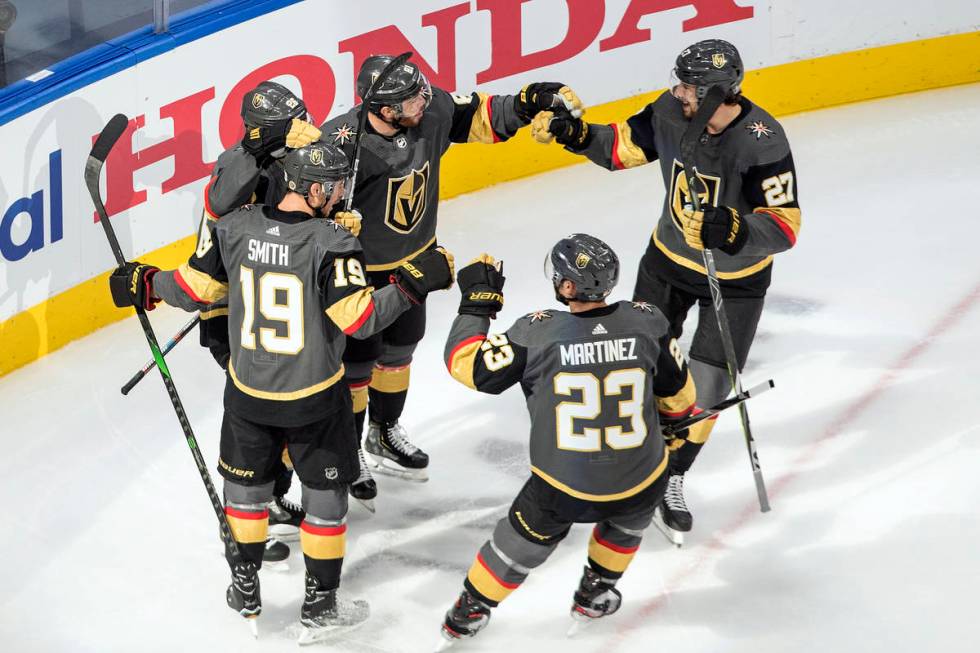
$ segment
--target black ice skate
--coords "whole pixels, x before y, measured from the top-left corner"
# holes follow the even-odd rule
[[[684,480],[684,474],[669,474],[668,485],[661,508],[665,524],[676,531],[687,532],[691,530],[693,523],[693,518],[686,504],[683,492]]]
[[[226,599],[229,606],[243,617],[249,620],[249,625],[254,636],[257,637],[257,623],[256,619],[261,613],[261,601],[258,571],[254,563],[248,562],[236,564],[232,570],[232,581],[226,592]]]
[[[265,543],[265,548],[263,552],[263,567],[275,571],[284,571],[289,570],[286,561],[290,554],[290,549],[287,545],[275,538],[268,538]]]
[[[583,626],[592,622],[597,619],[613,614],[620,608],[622,601],[621,593],[614,586],[615,581],[601,577],[598,573],[589,567],[585,567],[579,587],[574,593],[571,613],[573,624],[568,632],[568,636],[572,636],[580,630]]]
[[[269,535],[282,542],[295,541],[299,540],[299,527],[305,516],[305,512],[302,507],[283,497],[276,497],[268,504],[269,514]]]
[[[308,645],[324,639],[335,633],[346,632],[363,623],[369,616],[370,611],[368,603],[362,600],[348,601],[338,598],[336,589],[326,590],[320,588],[316,579],[307,572],[305,577],[306,587],[305,597],[301,610],[300,623],[305,627],[298,640],[299,645]]]
[[[356,500],[372,513],[376,512],[375,511],[374,499],[377,495],[377,485],[371,474],[369,467],[364,455],[363,449],[358,448],[359,467],[360,469],[358,478],[350,485],[349,492]]]
[[[491,614],[490,607],[476,599],[468,591],[463,590],[454,605],[447,611],[441,631],[442,639],[435,650],[439,651],[445,650],[461,639],[473,637],[488,624]]]
[[[424,482],[428,480],[427,469],[429,459],[427,455],[408,440],[404,428],[397,422],[380,423],[371,421],[364,445],[369,455],[369,466],[375,472],[417,482]]]

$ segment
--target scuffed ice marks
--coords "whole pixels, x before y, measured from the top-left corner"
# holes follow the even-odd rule
[[[489,438],[481,441],[475,452],[478,457],[509,476],[522,479],[526,478],[529,474],[530,466],[527,444],[523,442],[514,442],[497,438]]]

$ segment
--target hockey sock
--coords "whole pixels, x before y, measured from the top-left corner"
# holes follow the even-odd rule
[[[670,472],[674,474],[682,474],[688,471],[708,439],[717,421],[717,415],[697,423],[691,427],[686,438],[678,438],[668,441],[668,446],[670,450]]]
[[[464,582],[464,587],[476,598],[491,607],[495,607],[515,590],[528,576],[530,569],[510,565],[496,552],[491,541],[487,541],[480,549],[470,569]]]
[[[642,537],[638,535],[627,533],[608,523],[604,522],[596,525],[591,534],[588,549],[588,561],[591,568],[604,578],[611,580],[619,579],[623,574],[632,560],[639,547]]]
[[[403,411],[410,382],[410,365],[391,367],[375,365],[370,383],[369,394],[370,400],[369,405],[370,417],[372,421],[381,423],[398,421]]]
[[[370,381],[366,379],[352,382],[349,383],[349,388],[351,393],[355,423],[355,429],[359,443],[363,433],[364,422],[368,404],[368,388]]]
[[[261,568],[267,535],[269,516],[268,507],[264,504],[239,504],[229,503],[225,508],[225,512],[232,534],[240,549],[245,560],[255,563],[257,568]],[[229,565],[234,564],[228,554]]]
[[[345,552],[346,526],[343,520],[337,521],[322,520],[308,514],[300,526],[300,538],[307,571],[317,580],[321,589],[335,589],[339,587],[342,564]]]

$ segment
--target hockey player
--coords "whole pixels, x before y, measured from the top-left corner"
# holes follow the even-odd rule
[[[734,45],[721,40],[705,40],[686,48],[676,59],[671,89],[629,119],[610,125],[589,124],[577,118],[542,112],[535,119],[531,134],[542,143],[555,140],[610,171],[631,168],[658,160],[667,192],[659,221],[639,266],[634,298],[657,306],[667,316],[673,337],[679,337],[688,311],[697,303],[698,320],[689,354],[700,404],[707,407],[724,399],[732,389],[702,259],[702,249],[713,249],[739,370],[743,369],[755,334],[772,272],[773,256],[794,246],[801,226],[797,178],[788,140],[779,122],[740,93],[745,68]],[[676,531],[690,531],[693,521],[683,495],[684,478],[715,425],[713,417],[691,428],[688,437],[673,439],[669,485],[663,508],[664,522]],[[690,211],[688,184],[680,151],[681,138],[711,86],[720,86],[727,96],[710,119],[696,149],[696,165],[702,212]]]
[[[270,205],[277,205],[286,192],[282,163],[287,149],[306,146],[320,138],[320,130],[310,123],[305,103],[282,84],[265,80],[243,96],[241,110],[245,131],[242,142],[219,155],[204,193],[204,213],[199,232],[199,241],[205,243],[215,220],[237,208],[256,201]],[[289,554],[288,547],[276,540],[290,541],[299,538],[299,526],[303,518],[303,509],[286,498],[292,479],[292,472],[284,460],[277,475],[270,510],[270,534],[274,538],[268,543],[265,562],[284,560]],[[228,307],[224,300],[199,311],[201,344],[208,347],[220,366],[226,370],[229,356]],[[332,217],[346,226],[357,236],[359,216],[355,213],[339,213]]]
[[[453,378],[478,391],[497,394],[520,382],[531,417],[530,452],[531,474],[505,517],[498,522],[491,538],[481,547],[465,579],[462,593],[446,615],[442,633],[447,642],[474,635],[487,624],[492,610],[548,558],[575,522],[596,523],[588,548],[588,562],[572,600],[572,617],[585,621],[611,614],[619,608],[622,594],[614,587],[631,561],[667,485],[668,454],[658,424],[687,417],[695,402],[694,387],[685,362],[661,312],[647,303],[620,301],[607,305],[606,298],[618,281],[619,260],[603,241],[585,234],[574,234],[556,243],[548,258],[556,299],[569,307],[569,311],[541,310],[521,318],[503,334],[487,335],[491,319],[503,304],[503,277],[486,254],[461,270],[458,277],[462,299],[445,348],[445,361]]]
[[[390,272],[410,258],[435,247],[441,158],[452,143],[495,143],[508,140],[541,109],[559,106],[566,110],[579,111],[581,104],[569,88],[559,83],[541,83],[526,85],[517,96],[477,94],[455,95],[431,86],[416,64],[407,61],[386,80],[368,107],[358,106],[322,125],[324,138],[352,153],[360,111],[368,110],[367,125],[361,141],[361,156],[353,201],[364,216],[361,238],[369,283],[379,288],[387,285]],[[412,355],[425,330],[425,304],[420,304],[407,311],[382,333],[362,341],[349,340],[344,359],[360,434],[366,410],[370,405],[369,426],[364,444],[375,471],[417,481],[427,480],[428,456],[409,440],[399,421],[407,396]],[[368,57],[356,79],[357,92],[362,98],[392,57],[383,55]],[[376,491],[373,480],[366,476],[352,490],[358,498],[373,498]]]
[[[219,461],[229,524],[245,559],[239,565],[229,556],[233,580],[227,592],[228,605],[245,617],[257,617],[261,611],[258,571],[261,566],[276,468],[285,444],[302,485],[305,514],[300,531],[306,566],[306,594],[300,618],[306,629],[300,642],[315,640],[326,629],[353,624],[367,618],[367,603],[342,601],[336,596],[344,553],[348,485],[357,475],[359,466],[349,390],[342,384],[344,336],[366,337],[390,324],[402,312],[425,299],[428,292],[452,285],[452,257],[442,249],[423,252],[392,272],[393,283],[377,292],[366,283],[360,246],[351,233],[334,222],[321,219],[341,197],[350,166],[345,154],[331,145],[316,143],[286,153],[283,163],[287,191],[278,206],[246,205],[220,218],[187,263],[172,272],[133,262],[119,267],[109,280],[116,305],[137,304],[149,309],[160,299],[189,311],[228,297],[230,348]]]

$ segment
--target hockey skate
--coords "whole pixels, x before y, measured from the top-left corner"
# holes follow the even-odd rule
[[[302,507],[284,497],[275,497],[268,505],[269,513],[269,535],[281,542],[297,541],[299,537],[299,527],[305,516],[305,512]]]
[[[460,639],[473,637],[488,624],[491,614],[491,608],[474,597],[465,589],[447,612],[441,630],[441,639],[435,650],[443,651],[449,648]]]
[[[348,601],[338,598],[336,589],[326,590],[320,588],[316,579],[306,572],[306,594],[301,610],[300,622],[304,628],[298,639],[298,645],[308,645],[329,638],[331,635],[349,631],[366,621],[370,612],[368,602],[361,600]]]
[[[364,446],[369,455],[368,462],[370,469],[375,472],[417,482],[428,481],[427,468],[429,460],[427,455],[408,440],[405,430],[398,422],[382,423],[371,421],[365,441]]]
[[[579,587],[574,594],[572,607],[570,613],[573,619],[573,623],[566,634],[571,637],[578,633],[582,628],[600,618],[613,614],[620,608],[622,601],[621,593],[614,587],[614,582],[602,577],[590,567],[585,567]]]
[[[258,636],[257,619],[262,610],[258,572],[254,562],[238,563],[232,568],[232,582],[226,590],[226,600],[229,607],[237,612],[243,617],[247,619],[254,638]]]
[[[374,499],[377,495],[377,485],[371,474],[369,467],[364,455],[363,449],[358,448],[359,468],[359,476],[350,486],[348,493],[372,513],[375,513],[375,508]]]
[[[670,474],[664,498],[655,513],[654,524],[674,545],[680,547],[684,541],[683,533],[691,530],[693,523],[693,518],[686,504],[683,491],[684,481],[684,474]]]
[[[263,568],[274,571],[288,571],[288,567],[287,560],[290,554],[290,548],[286,544],[273,537],[266,539],[263,555]]]

